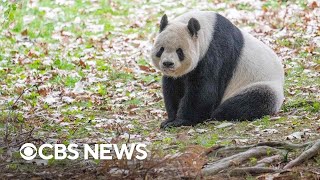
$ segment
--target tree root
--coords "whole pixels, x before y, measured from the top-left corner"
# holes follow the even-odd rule
[[[274,168],[258,167],[245,167],[243,168],[236,168],[232,170],[229,172],[230,176],[238,176],[253,175],[257,175],[265,173],[278,173],[286,171],[287,170],[283,170]]]
[[[256,167],[264,167],[275,162],[281,161],[285,158],[283,157],[285,156],[281,155],[278,154],[273,156],[267,157],[258,161],[257,163],[258,164],[254,166]]]
[[[320,139],[316,141],[312,147],[303,152],[300,156],[295,159],[291,161],[285,166],[284,165],[284,169],[289,169],[300,164],[309,159],[312,157],[313,157],[319,153],[320,153]]]
[[[293,150],[306,147],[312,144],[313,144],[313,142],[309,142],[302,144],[295,144],[288,142],[283,142],[271,141],[269,142],[262,142],[257,144],[256,146],[266,146],[275,147],[287,150]]]
[[[275,141],[272,141],[268,142],[262,142],[252,145],[243,146],[227,147],[221,147],[216,151],[214,152],[215,153],[214,155],[215,157],[221,155],[232,154],[242,152],[254,147],[265,146],[274,147],[278,149],[282,149],[290,151],[297,149],[306,147],[313,144],[313,142],[309,142],[302,144],[295,144],[288,142],[281,142]],[[213,152],[214,151],[210,152],[210,153],[214,153]]]
[[[222,147],[220,146],[211,148],[210,150],[205,153],[208,156],[214,154],[215,156],[220,155],[225,157],[208,165],[202,169],[202,173],[206,176],[215,175],[222,171],[229,171],[231,176],[239,176],[251,174],[252,175],[256,175],[264,173],[275,173],[284,172],[293,167],[298,165],[315,156],[320,152],[320,139],[316,141],[300,144],[295,144],[287,142],[277,142],[275,141],[258,143],[254,145],[243,146],[233,147]],[[279,168],[267,167],[276,163],[283,162],[286,158],[288,152],[298,149],[303,149],[303,148],[307,149],[298,157],[290,162],[282,168],[280,166]],[[269,156],[256,161],[256,165],[252,167],[242,167],[231,169],[231,167],[243,165],[247,161],[253,158],[259,158],[264,156]],[[224,156],[232,154],[231,156],[226,157]]]
[[[255,147],[244,152],[239,153],[222,159],[217,161],[213,164],[209,165],[208,167],[204,168],[202,172],[206,175],[213,175],[218,173],[223,170],[224,170],[229,167],[238,164],[240,164],[249,159],[253,157],[257,158],[263,156],[270,154],[272,154],[279,151],[280,150],[270,147],[266,146],[262,146],[260,147]]]

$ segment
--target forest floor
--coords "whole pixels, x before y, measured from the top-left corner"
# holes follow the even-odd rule
[[[14,178],[18,179],[33,178],[37,179],[94,178],[156,178],[160,179],[183,178],[207,178],[200,173],[203,166],[215,160],[217,156],[205,158],[196,156],[215,148],[251,145],[261,142],[275,141],[301,144],[319,139],[320,132],[320,3],[315,1],[279,1],[275,0],[207,1],[141,1],[118,0],[104,1],[88,0],[84,1],[60,0],[29,0],[31,1],[0,2],[0,56],[0,179]],[[273,116],[268,116],[252,122],[222,122],[214,121],[192,127],[171,128],[165,131],[159,128],[160,124],[166,117],[161,91],[161,73],[154,69],[150,62],[149,53],[158,29],[160,17],[166,13],[170,19],[191,9],[211,10],[222,14],[239,27],[246,30],[271,47],[282,60],[285,70],[285,100],[280,112]],[[44,160],[37,158],[31,161],[26,161],[21,158],[19,151],[20,146],[27,142],[39,145],[44,143],[83,144],[110,143],[118,144],[132,142],[145,143],[152,157],[143,162],[88,160]],[[258,176],[247,173],[239,177],[243,179],[285,178],[320,179],[320,156],[318,155],[285,172],[264,173]],[[281,161],[267,167],[281,168],[300,153],[304,149],[298,149],[285,154]],[[234,178],[227,168],[208,178]],[[259,163],[259,158],[251,157],[244,164],[253,166]],[[234,162],[233,167],[240,166],[240,163]]]

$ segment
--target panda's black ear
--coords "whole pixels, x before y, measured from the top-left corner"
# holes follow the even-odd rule
[[[191,18],[188,23],[188,26],[187,26],[191,36],[193,37],[195,35],[197,38],[197,33],[200,29],[200,25],[198,20],[194,18]]]
[[[162,32],[168,24],[168,19],[166,14],[164,14],[161,19],[160,24],[160,32]]]

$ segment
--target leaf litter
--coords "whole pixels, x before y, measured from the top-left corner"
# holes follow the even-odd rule
[[[9,10],[9,14],[0,16],[0,21],[7,24],[0,29],[0,40],[3,45],[0,51],[0,111],[0,132],[4,138],[0,140],[1,161],[5,162],[2,170],[6,177],[22,177],[17,171],[24,167],[21,159],[14,156],[21,144],[28,142],[39,144],[47,142],[55,143],[59,142],[96,143],[124,143],[128,141],[147,143],[150,153],[156,152],[149,161],[140,166],[140,173],[134,174],[136,167],[129,167],[128,161],[110,163],[89,161],[94,167],[84,171],[88,166],[82,162],[65,164],[61,167],[61,162],[50,162],[27,176],[32,177],[55,177],[56,172],[58,176],[73,177],[91,177],[95,172],[96,167],[100,167],[98,175],[103,177],[110,173],[120,178],[124,176],[139,177],[170,177],[174,174],[180,177],[198,177],[202,166],[210,160],[198,157],[206,148],[218,145],[247,145],[263,141],[284,140],[303,142],[319,138],[320,126],[319,101],[320,97],[319,62],[320,9],[317,1],[300,2],[256,1],[251,0],[232,2],[215,1],[194,3],[187,1],[176,2],[172,1],[151,1],[147,3],[140,1],[110,1],[105,3],[97,1],[34,1],[27,2],[6,2],[0,5],[0,10]],[[217,11],[273,48],[283,61],[286,75],[285,100],[284,106],[279,114],[253,122],[213,122],[193,128],[187,127],[175,128],[168,131],[159,130],[160,122],[166,118],[161,92],[161,75],[150,63],[149,53],[156,34],[160,17],[164,12],[171,18],[192,8]],[[124,163],[123,168],[128,170],[119,175],[111,168],[112,163]],[[65,166],[71,170],[65,174],[60,170]],[[163,167],[152,167],[160,162],[166,162]],[[188,163],[167,160],[177,158]],[[188,151],[196,158],[188,159]],[[188,173],[184,168],[196,168]],[[169,168],[171,173],[165,173]]]

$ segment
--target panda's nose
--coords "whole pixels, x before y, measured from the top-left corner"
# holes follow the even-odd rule
[[[173,67],[174,63],[169,61],[165,61],[164,63],[163,61],[163,66],[168,67],[166,68]]]

